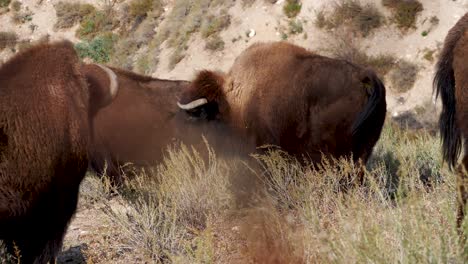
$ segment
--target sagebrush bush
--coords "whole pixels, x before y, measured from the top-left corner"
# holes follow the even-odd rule
[[[105,63],[109,62],[111,56],[114,50],[114,45],[118,38],[115,34],[111,33],[107,33],[96,37],[90,41],[81,42],[76,44],[75,47],[80,58],[87,58],[85,57],[91,58],[94,62],[99,63]]]
[[[227,12],[223,12],[223,13],[216,15],[210,15],[206,17],[203,21],[201,25],[201,29],[200,30],[202,37],[207,38],[215,34],[219,34],[219,33],[230,25],[230,16]]]
[[[54,5],[55,11],[56,9],[57,20],[54,26],[55,29],[60,29],[69,28],[73,26],[77,23],[82,21],[86,16],[90,15],[96,11],[95,7],[91,4],[73,3],[61,1]]]
[[[419,67],[415,64],[406,60],[400,60],[389,74],[389,79],[392,84],[393,90],[402,93],[407,91],[411,89],[416,81],[418,76],[417,75],[419,71]]]
[[[147,16],[148,12],[150,12],[153,8],[153,0],[132,0],[134,1],[130,2],[130,7],[129,12],[130,10],[130,16],[134,18]]]
[[[393,14],[392,19],[400,29],[405,30],[416,27],[416,22],[418,14],[423,11],[423,7],[422,3],[417,0],[382,0],[383,5],[391,9]]]
[[[113,30],[119,23],[111,14],[107,14],[104,12],[99,11],[95,11],[88,15],[81,21],[80,26],[76,32],[77,37],[83,39],[90,40],[100,34],[104,32]]]
[[[0,7],[8,7],[11,1],[12,0],[0,0]]]
[[[205,48],[209,50],[215,51],[219,51],[224,49],[225,42],[223,40],[219,35],[215,35],[215,36],[210,37],[206,42]]]
[[[9,47],[10,48],[15,46],[18,40],[18,37],[16,33],[14,32],[0,32],[0,51],[2,51],[4,49]]]
[[[292,18],[297,16],[300,12],[302,7],[302,5],[300,0],[286,0],[283,7],[283,10],[285,14],[288,18]]]
[[[377,8],[374,4],[367,4],[363,5],[359,0],[339,0],[336,4],[331,13],[327,14],[322,10],[318,12],[315,21],[315,25],[320,28],[332,29],[343,26],[350,26],[357,31],[364,37],[368,36],[372,31],[382,26],[384,22],[384,16]]]

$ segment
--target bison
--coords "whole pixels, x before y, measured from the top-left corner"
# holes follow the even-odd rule
[[[79,60],[72,43],[65,41],[40,44],[18,54],[0,67],[0,239],[4,241],[9,252],[15,254],[19,251],[21,263],[53,263],[60,248],[68,224],[77,207],[79,186],[87,170],[92,127],[91,120],[98,110],[109,103],[116,94],[118,87],[115,81],[111,81],[114,85],[89,89],[87,83],[86,77],[95,78],[84,74]],[[102,67],[102,73],[111,73],[108,69]],[[110,74],[107,78],[114,78]]]
[[[119,83],[119,92],[114,101],[99,112],[94,119],[94,142],[91,153],[91,168],[98,173],[106,172],[113,182],[119,184],[122,176],[121,166],[130,163],[137,167],[145,167],[162,160],[164,152],[167,146],[174,142],[177,132],[173,120],[178,110],[176,103],[179,95],[183,88],[187,86],[188,82],[182,81],[161,80],[115,68],[111,68]],[[111,85],[100,70],[100,65],[94,64],[84,65],[84,71],[99,78],[89,79],[90,86],[102,89]]]
[[[442,110],[439,121],[439,128],[442,141],[442,146],[443,158],[448,164],[451,170],[456,166],[461,150],[463,143],[465,153],[462,161],[462,165],[458,169],[457,183],[458,201],[457,226],[460,228],[464,219],[465,213],[465,209],[468,198],[468,179],[467,175],[468,165],[468,77],[468,12],[450,29],[445,39],[443,48],[436,65],[436,71],[433,85],[436,93],[436,97],[441,96],[442,102]]]
[[[276,145],[303,161],[319,162],[325,156],[336,158],[345,156],[366,162],[381,133],[386,113],[385,87],[373,71],[359,67],[347,61],[329,58],[312,53],[301,47],[286,42],[255,43],[239,55],[227,74],[205,70],[200,72],[189,86],[182,92],[178,105],[188,115],[198,119],[198,122],[217,121],[225,124],[243,138],[252,142],[255,146]]]

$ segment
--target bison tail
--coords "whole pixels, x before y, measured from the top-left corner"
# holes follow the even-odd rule
[[[436,66],[436,73],[434,78],[433,87],[437,98],[441,95],[442,105],[442,111],[439,120],[439,129],[442,140],[443,159],[448,163],[450,169],[454,169],[461,151],[461,147],[462,143],[460,130],[456,122],[456,107],[454,71],[452,65],[453,55],[452,48],[445,47]]]
[[[385,120],[386,110],[386,102],[385,98],[386,94],[384,85],[380,79],[376,75],[373,71],[366,71],[364,78],[361,80],[369,95],[367,103],[357,117],[352,127],[352,135],[353,141],[358,145],[368,141],[373,146],[379,137]]]

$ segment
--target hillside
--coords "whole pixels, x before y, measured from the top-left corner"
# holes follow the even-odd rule
[[[410,0],[408,7],[398,0],[79,0],[0,0],[0,64],[20,50],[40,41],[66,39],[73,41],[82,59],[107,64],[164,79],[190,79],[201,69],[228,70],[236,57],[248,46],[258,41],[288,40],[323,55],[343,58],[375,69],[386,83],[389,118],[365,172],[365,183],[361,186],[342,186],[358,173],[356,165],[343,160],[338,168],[327,165],[315,169],[304,167],[280,151],[255,157],[257,162],[249,163],[243,160],[226,160],[214,154],[206,165],[198,154],[185,147],[170,149],[164,162],[148,172],[135,175],[119,190],[112,189],[108,181],[89,174],[81,185],[79,208],[69,227],[58,263],[426,263],[464,263],[468,257],[466,249],[460,248],[455,223],[455,175],[442,164],[439,138],[423,129],[415,131],[403,129],[394,123],[402,121],[415,128],[434,127],[440,108],[432,99],[432,80],[437,56],[447,32],[468,9],[468,0]]]

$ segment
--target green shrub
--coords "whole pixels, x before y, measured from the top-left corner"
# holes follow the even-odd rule
[[[286,0],[285,4],[284,5],[283,10],[285,14],[288,18],[292,18],[296,16],[300,13],[302,6],[300,0]]]
[[[87,58],[85,57],[91,58],[94,62],[99,63],[105,63],[109,62],[110,58],[113,53],[114,49],[114,45],[117,39],[117,36],[111,33],[107,33],[96,37],[88,42],[81,42],[75,45],[75,48],[80,58]]]
[[[12,0],[0,0],[0,7],[8,7],[11,1]]]
[[[69,28],[73,26],[77,23],[82,21],[85,17],[92,14],[96,11],[95,7],[89,4],[75,3],[61,1],[54,5],[55,11],[56,9],[57,20],[54,26],[55,29]]]
[[[303,32],[303,26],[301,21],[299,20],[290,20],[289,23],[289,33],[293,35],[299,34]]]
[[[83,39],[90,40],[100,34],[100,33],[113,30],[118,24],[118,21],[114,19],[112,15],[107,15],[103,12],[99,11],[95,11],[87,16],[81,21],[80,26],[76,33],[78,37]]]
[[[397,25],[400,29],[405,30],[416,27],[416,19],[419,13],[423,11],[423,5],[417,0],[382,0],[383,5],[391,9],[393,13],[392,19]]]
[[[14,32],[0,32],[0,51],[8,47],[10,47],[10,48],[15,46],[18,40],[18,37],[16,33]]]

